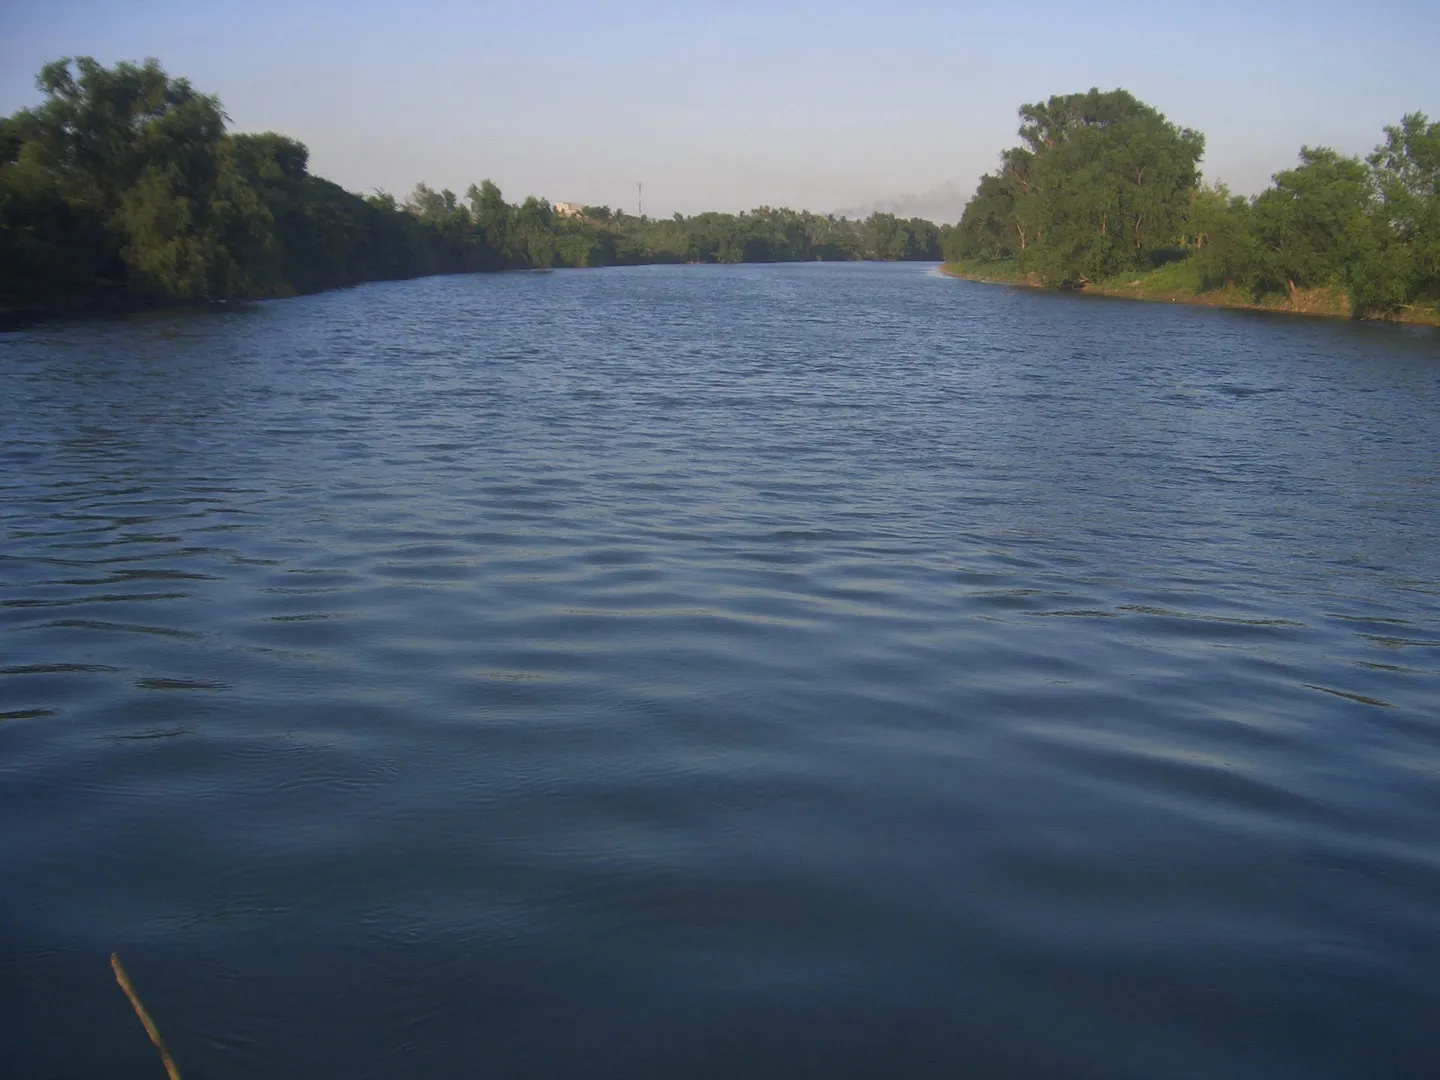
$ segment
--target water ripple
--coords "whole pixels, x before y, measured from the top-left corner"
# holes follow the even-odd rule
[[[912,266],[679,267],[422,279],[232,309],[58,325],[0,337],[0,413],[9,468],[0,480],[0,1057],[29,1078],[153,1072],[153,1052],[116,999],[104,957],[118,949],[186,1069],[207,1076],[1221,1076],[1434,1075],[1432,958],[1440,954],[1440,428],[1440,338],[1419,331],[1050,296],[948,281]]]

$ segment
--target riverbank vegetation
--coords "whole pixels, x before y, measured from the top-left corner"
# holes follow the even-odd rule
[[[646,263],[940,258],[940,230],[931,222],[878,213],[862,221],[780,208],[655,219],[601,207],[557,209],[541,197],[509,204],[492,181],[474,184],[461,196],[421,184],[403,201],[381,191],[362,197],[309,172],[307,147],[281,134],[230,134],[219,100],[166,73],[155,60],[106,68],[88,57],[49,63],[36,78],[43,102],[0,120],[0,317],[289,295],[367,281],[454,272]]]
[[[1408,321],[1440,322],[1440,126],[1418,112],[1385,129],[1383,142],[1364,160],[1324,148],[1302,147],[1297,166],[1274,175],[1273,185],[1252,199],[1231,194],[1223,185],[1203,185],[1198,166],[1204,147],[1203,135],[1175,124],[1125,91],[1090,91],[1020,107],[1020,144],[1002,153],[999,170],[983,177],[958,226],[943,230],[942,242],[951,273],[966,277],[1089,290],[1115,295]]]

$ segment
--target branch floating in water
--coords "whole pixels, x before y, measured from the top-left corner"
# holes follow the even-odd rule
[[[150,1038],[160,1053],[163,1064],[170,1080],[182,1080],[178,1068],[158,1029],[140,1000],[116,952],[111,954],[110,960],[117,982],[126,995]]]

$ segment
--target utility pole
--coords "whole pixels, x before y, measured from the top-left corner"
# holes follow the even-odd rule
[[[637,213],[639,217],[643,218],[643,180],[637,183]]]

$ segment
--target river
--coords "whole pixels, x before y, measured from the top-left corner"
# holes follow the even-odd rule
[[[0,1059],[28,1080],[164,1075],[107,962],[117,951],[188,1078],[586,1077],[1431,1078],[1440,1074],[1440,332],[1042,293],[945,279],[931,265],[845,265],[644,268],[425,278],[222,310],[55,324],[0,337]]]

